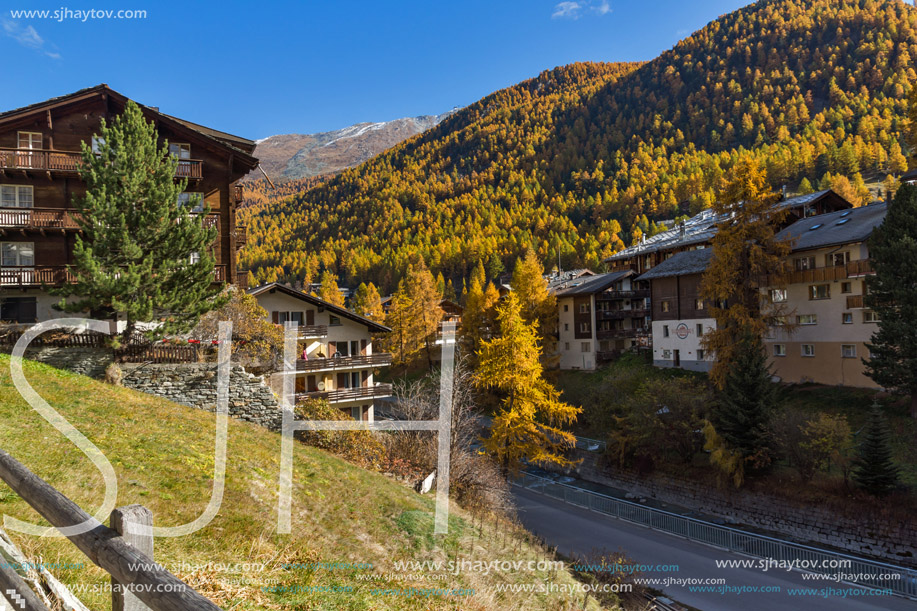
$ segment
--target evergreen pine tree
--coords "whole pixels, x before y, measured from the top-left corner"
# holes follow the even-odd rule
[[[126,322],[124,337],[129,339],[139,322],[162,322],[148,333],[153,336],[190,330],[204,313],[222,306],[228,299],[214,279],[215,258],[212,251],[218,230],[201,222],[209,210],[204,203],[203,215],[191,212],[194,205],[182,205],[178,200],[188,181],[175,179],[178,160],[169,154],[168,143],[159,146],[155,125],[145,120],[139,107],[129,100],[122,113],[109,124],[103,120],[93,147],[83,142],[80,175],[87,186],[85,197],[75,199],[80,229],[74,240],[72,272],[76,280],[50,292],[63,298],[55,307],[66,312],[88,312],[94,316],[117,316]]]
[[[855,483],[871,494],[878,496],[882,496],[892,491],[898,484],[898,469],[892,461],[888,424],[878,403],[874,402],[869,413],[869,420],[864,431],[864,439],[858,446],[852,477]]]
[[[905,183],[899,188],[882,224],[873,231],[868,243],[871,262],[876,274],[867,278],[866,305],[879,316],[878,327],[869,344],[869,358],[865,360],[868,375],[880,385],[911,396],[911,415],[917,418],[917,327],[914,323],[917,318],[917,187]]]
[[[766,466],[770,460],[767,454],[769,443],[768,424],[776,404],[776,388],[772,382],[763,345],[758,336],[749,331],[741,336],[735,347],[730,365],[726,372],[723,386],[712,409],[711,420],[718,435],[723,439],[730,450],[736,453],[753,468]]]

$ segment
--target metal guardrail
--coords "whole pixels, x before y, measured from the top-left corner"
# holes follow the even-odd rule
[[[593,452],[601,453],[605,452],[607,445],[606,441],[592,439],[584,437],[576,436],[575,448]]]
[[[917,571],[893,565],[808,546],[719,525],[612,497],[523,472],[520,477],[511,483],[570,504],[690,540],[734,552],[777,561],[802,561],[811,566],[830,566],[834,560],[850,561],[850,566],[814,570],[824,572],[839,572],[864,576],[856,585],[891,591],[897,595],[917,600]],[[885,575],[899,575],[899,579],[879,577]]]

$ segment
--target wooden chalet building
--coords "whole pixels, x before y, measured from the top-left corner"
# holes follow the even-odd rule
[[[91,145],[103,118],[108,122],[122,112],[128,98],[103,84],[21,108],[0,112],[0,322],[30,323],[64,315],[51,307],[58,300],[41,289],[45,285],[59,285],[72,279],[66,266],[73,263],[72,251],[78,227],[74,202],[85,194],[86,187],[79,176],[81,142]],[[236,225],[236,208],[241,198],[241,190],[235,182],[257,166],[258,160],[253,157],[255,142],[164,114],[154,107],[140,105],[145,118],[153,122],[162,140],[168,140],[171,153],[179,159],[176,179],[187,179],[186,193],[189,200],[197,196],[209,205],[210,214],[202,221],[219,229],[219,236],[213,246],[217,262],[214,281],[245,285],[245,276],[237,271],[237,252],[246,240],[245,228]]]

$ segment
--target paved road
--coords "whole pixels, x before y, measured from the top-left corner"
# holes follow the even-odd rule
[[[866,611],[880,609],[917,611],[917,602],[893,596],[854,597],[845,599],[841,597],[792,596],[787,593],[788,588],[832,588],[836,590],[855,589],[852,585],[820,581],[804,581],[798,572],[772,569],[766,572],[757,569],[717,568],[715,560],[748,558],[595,513],[513,485],[512,489],[522,522],[531,531],[535,532],[565,555],[585,554],[594,549],[623,550],[637,564],[676,564],[680,570],[676,573],[645,573],[644,578],[726,578],[726,586],[780,587],[781,592],[705,593],[690,592],[685,586],[673,586],[661,588],[667,596],[703,611],[769,611],[785,609],[811,611]]]

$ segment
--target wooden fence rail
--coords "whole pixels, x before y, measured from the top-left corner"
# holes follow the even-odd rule
[[[165,569],[158,565],[148,556],[127,542],[117,531],[98,523],[90,530],[80,534],[68,535],[69,540],[95,564],[110,574],[117,584],[130,587],[133,594],[153,611],[219,611],[219,607]],[[59,528],[78,525],[93,519],[76,504],[12,457],[9,453],[0,449],[0,477],[6,484],[52,525]],[[17,600],[11,600],[15,609],[22,609]],[[4,596],[13,597],[4,589]]]

